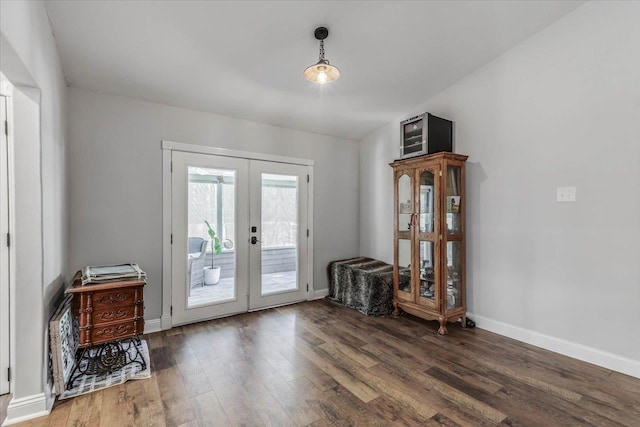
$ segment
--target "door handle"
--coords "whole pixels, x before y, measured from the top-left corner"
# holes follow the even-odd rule
[[[418,215],[419,214],[413,213],[415,214],[411,214],[410,222],[408,224],[408,228],[409,228],[413,227],[417,225]]]
[[[261,241],[256,238],[258,237],[253,236],[250,240],[251,244],[255,245],[256,243],[261,242]]]

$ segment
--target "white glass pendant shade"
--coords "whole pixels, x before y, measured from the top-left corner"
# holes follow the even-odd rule
[[[340,76],[340,72],[338,68],[330,64],[328,60],[325,59],[324,41],[328,36],[329,32],[326,27],[317,27],[314,32],[315,38],[320,41],[319,61],[315,64],[310,66],[305,69],[304,74],[305,78],[313,83],[322,84],[328,83],[334,81]]]
[[[332,65],[327,61],[319,61],[319,62],[305,69],[304,74],[305,78],[310,81],[314,83],[322,84],[334,81],[340,76],[340,72],[338,68]]]

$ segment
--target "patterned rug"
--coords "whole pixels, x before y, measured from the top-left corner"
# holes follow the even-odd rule
[[[138,351],[146,363],[146,367],[143,371],[139,363],[133,363],[126,366],[109,374],[88,375],[84,375],[79,378],[75,379],[73,388],[69,390],[65,390],[57,397],[60,399],[65,399],[74,397],[121,384],[129,380],[147,379],[151,377],[151,373],[149,352],[147,344],[145,340],[141,340],[136,351],[135,345],[130,345],[127,349],[127,357],[131,360],[136,359]],[[80,362],[83,369],[82,363],[87,363],[85,359]]]

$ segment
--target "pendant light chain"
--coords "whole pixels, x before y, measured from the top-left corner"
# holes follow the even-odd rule
[[[327,27],[319,27],[315,29],[314,34],[315,38],[320,42],[319,51],[319,62],[308,67],[304,71],[304,75],[307,80],[313,83],[322,84],[331,82],[340,77],[340,70],[335,66],[330,64],[325,58],[324,40],[329,34]]]

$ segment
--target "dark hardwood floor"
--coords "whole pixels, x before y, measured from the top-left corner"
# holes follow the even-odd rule
[[[467,330],[452,325],[446,337],[437,336],[437,322],[426,322],[411,316],[395,318],[372,318],[326,301],[315,301],[176,328],[147,336],[151,351],[153,378],[135,381],[70,400],[57,402],[51,415],[22,424],[34,426],[123,426],[127,425],[190,426],[306,426],[387,426],[394,425],[443,426],[466,425],[577,426],[640,426],[640,380],[569,358],[479,329]]]

